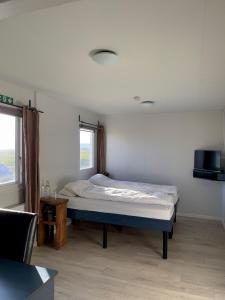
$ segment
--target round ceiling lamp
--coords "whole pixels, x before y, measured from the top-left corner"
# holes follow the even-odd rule
[[[142,100],[141,105],[145,107],[149,107],[153,105],[155,102],[156,101],[145,100],[147,101],[143,101]]]
[[[103,49],[99,49],[97,50],[92,50],[89,54],[92,59],[97,63],[103,65],[111,65],[117,63],[118,59],[118,57],[117,53],[111,50]]]

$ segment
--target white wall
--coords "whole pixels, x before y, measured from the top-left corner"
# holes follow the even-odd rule
[[[193,178],[192,175],[194,156],[194,150],[200,148],[222,148],[223,144],[222,121],[222,112],[198,112],[194,113],[175,113],[159,114],[125,115],[117,115],[107,116],[105,119],[107,142],[107,170],[113,178],[133,180],[163,184],[170,184],[178,186],[180,197],[179,213],[183,215],[199,216],[209,218],[221,218],[222,183]]]
[[[27,105],[29,99],[36,103],[38,109],[43,110],[45,113],[40,115],[40,171],[41,179],[48,179],[52,187],[52,190],[61,188],[63,184],[70,180],[82,178],[87,178],[96,172],[96,168],[86,171],[80,171],[79,166],[79,130],[78,115],[81,114],[81,118],[88,122],[96,122],[101,117],[96,114],[91,113],[86,110],[80,109],[69,103],[60,101],[41,92],[37,92],[35,98],[33,89],[25,88],[4,81],[0,81],[0,94],[8,95],[14,97],[18,103]],[[0,186],[0,207],[5,207],[13,205],[24,200],[21,198],[22,192],[21,190],[17,185]],[[8,130],[6,129],[0,128],[0,130]]]
[[[78,116],[81,115],[82,120],[96,124],[101,117],[98,115],[76,107],[71,104],[56,100],[42,93],[37,93],[37,107],[45,112],[40,117],[40,163],[41,179],[49,180],[52,187],[52,189],[58,188],[56,189],[62,188],[64,184],[71,180],[87,178],[96,172],[96,167],[92,169],[80,171],[79,150],[79,127]]]

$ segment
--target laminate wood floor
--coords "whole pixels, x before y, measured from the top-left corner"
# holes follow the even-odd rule
[[[68,226],[69,238],[67,245],[62,249],[58,251],[45,246],[34,248],[32,263],[38,265],[57,269],[59,273],[55,281],[55,300],[62,300],[126,300],[159,300],[194,299],[199,300],[208,299],[225,300],[225,231],[220,223],[179,217],[175,227],[173,240],[169,240],[168,260],[163,260],[161,256],[162,246],[162,233],[155,231],[125,228],[120,232],[113,228],[108,235],[108,249],[101,249],[102,232],[99,227],[88,224],[72,225]]]

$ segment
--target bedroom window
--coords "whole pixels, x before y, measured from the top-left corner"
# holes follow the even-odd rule
[[[80,170],[89,169],[94,167],[94,131],[92,130],[82,128],[81,130],[80,128]]]
[[[10,115],[0,113],[0,187],[6,184],[15,183],[20,183],[21,158],[20,154],[21,136],[21,119],[18,117]]]

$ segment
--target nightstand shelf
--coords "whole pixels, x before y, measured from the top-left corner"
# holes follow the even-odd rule
[[[48,225],[56,225],[56,221],[42,221],[43,224]]]
[[[67,199],[63,199],[57,198],[58,199],[50,198],[46,199],[41,197],[40,202],[40,217],[38,227],[38,231],[37,242],[38,246],[41,246],[47,242],[46,240],[47,236],[47,229],[52,232],[53,237],[51,245],[52,244],[54,248],[58,250],[59,249],[63,246],[64,246],[67,240],[67,225],[66,227],[67,219],[67,204],[68,200]],[[47,206],[49,206],[55,213],[54,217],[53,214],[51,220],[46,220],[45,212],[44,211],[46,207]]]

